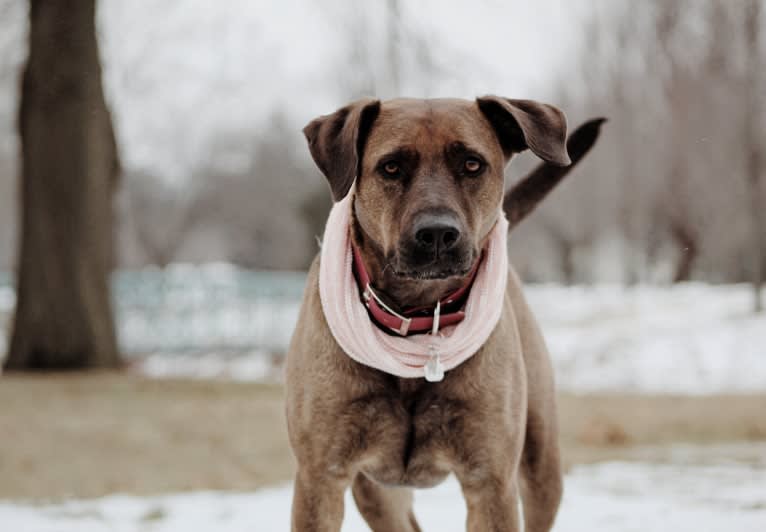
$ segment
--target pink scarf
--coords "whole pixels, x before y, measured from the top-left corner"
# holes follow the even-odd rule
[[[430,381],[442,381],[444,372],[453,369],[476,353],[493,331],[501,315],[508,273],[508,264],[506,243],[508,222],[502,212],[490,235],[484,259],[480,265],[465,306],[465,318],[455,325],[446,326],[435,334],[421,334],[403,337],[388,334],[373,323],[364,304],[352,269],[353,259],[349,227],[354,194],[352,190],[345,198],[333,206],[327,222],[322,243],[319,282],[321,304],[329,327],[339,346],[355,361],[396,376],[406,378],[425,378]]]

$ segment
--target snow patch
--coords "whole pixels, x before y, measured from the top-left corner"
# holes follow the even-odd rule
[[[636,532],[648,530],[693,530],[701,532],[761,532],[766,521],[766,465],[722,464],[704,466],[676,464],[605,463],[578,467],[567,476],[563,503],[554,530],[558,532]],[[29,503],[0,502],[0,520],[7,530],[26,530],[38,532],[126,532],[135,530],[200,532],[212,530],[223,532],[278,532],[288,530],[292,491],[290,485],[251,493],[207,492],[147,497],[117,495],[93,500],[37,505]],[[424,530],[456,532],[465,530],[466,509],[458,483],[452,477],[438,487],[416,492],[415,512]],[[343,532],[368,531],[348,493]]]
[[[629,288],[604,285],[568,287],[553,285],[528,286],[525,290],[531,306],[540,323],[554,362],[559,388],[572,391],[609,391],[659,393],[704,394],[734,392],[757,392],[766,390],[766,313],[757,316],[749,312],[753,302],[751,288],[745,285],[708,285],[692,283],[676,286],[638,286]]]
[[[156,353],[135,360],[132,365],[132,369],[149,377],[160,378],[219,379],[241,381],[281,381],[283,372],[278,358],[261,351],[251,351],[253,352],[224,354],[216,353],[203,353],[196,355],[169,353]]]

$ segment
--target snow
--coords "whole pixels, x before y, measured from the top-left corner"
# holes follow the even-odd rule
[[[629,288],[605,285],[566,287],[552,285],[530,286],[525,289],[531,306],[540,323],[554,361],[559,388],[572,391],[617,391],[659,393],[699,394],[766,391],[766,314],[755,315],[751,312],[753,291],[747,285],[710,285],[690,283],[676,286],[637,286]]]
[[[577,467],[567,476],[563,503],[554,531],[559,532],[620,532],[694,530],[698,532],[762,532],[766,519],[766,464],[745,464],[721,462],[710,465],[630,463],[617,462]],[[202,492],[145,497],[115,495],[93,500],[78,500],[52,504],[0,502],[0,518],[5,530],[40,532],[114,532],[142,530],[157,532],[183,531],[190,532],[216,530],[220,532],[276,532],[288,530],[292,492],[290,485],[248,493]],[[452,478],[436,488],[416,492],[415,511],[424,529],[451,532],[465,531],[465,505],[457,482]],[[368,532],[348,493],[343,532]]]
[[[135,368],[138,372],[150,377],[161,378],[222,379],[241,381],[275,381],[281,379],[281,370],[277,361],[268,353],[257,351],[224,355],[217,353],[204,353],[197,355],[193,355],[173,353],[155,353],[142,358],[136,361]]]

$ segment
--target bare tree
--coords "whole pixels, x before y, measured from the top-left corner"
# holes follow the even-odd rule
[[[566,108],[610,116],[610,134],[603,139],[603,146],[583,166],[594,197],[578,199],[576,191],[564,191],[541,209],[561,223],[571,219],[565,227],[571,234],[592,215],[602,217],[595,234],[596,247],[609,242],[609,235],[620,235],[613,250],[622,250],[623,279],[630,281],[703,279],[734,282],[750,279],[758,271],[753,261],[763,255],[764,221],[754,220],[764,214],[763,177],[739,179],[741,175],[762,175],[763,156],[741,156],[743,152],[759,154],[763,143],[762,58],[748,53],[743,17],[755,22],[763,17],[744,13],[738,4],[717,0],[704,2],[655,0],[637,11],[629,2],[613,3],[590,22],[580,75],[585,88]],[[572,73],[564,73],[561,84],[577,95],[577,86],[572,84]],[[582,256],[591,268],[612,261]],[[590,214],[578,220],[572,214],[585,210]],[[548,237],[558,241],[554,230]],[[568,205],[579,201],[577,209]]]
[[[113,221],[112,200],[118,177],[119,166],[115,139],[110,116],[103,94],[95,22],[95,0],[30,0],[29,54],[23,76],[19,123],[22,151],[22,231],[17,306],[9,355],[5,362],[6,368],[16,370],[42,370],[116,366],[120,364],[110,303],[108,276],[113,263],[112,230]]]
[[[307,267],[316,251],[315,235],[322,233],[323,219],[319,227],[307,225],[320,221],[315,217],[307,217],[305,201],[314,184],[324,185],[303,154],[300,135],[287,119],[283,112],[276,112],[270,117],[268,133],[256,139],[251,149],[252,155],[250,166],[244,174],[231,177],[226,185],[218,187],[220,195],[221,215],[230,231],[231,260],[243,266],[269,269],[280,268],[297,269]],[[313,207],[326,214],[328,210],[324,201],[318,201]]]
[[[666,191],[661,192],[662,197],[661,202],[665,204],[665,214],[671,236],[678,250],[673,282],[690,281],[693,265],[699,253],[699,235],[694,223],[689,200],[691,196],[690,171],[686,163],[688,155],[686,149],[687,127],[689,120],[692,83],[689,73],[679,59],[679,55],[674,45],[674,41],[677,36],[681,6],[676,2],[662,4],[659,9],[656,26],[658,43],[667,67],[664,83],[668,105],[673,117],[670,124],[670,144],[668,152],[669,162],[666,167],[668,187]]]
[[[763,162],[761,152],[764,148],[762,144],[763,140],[761,117],[762,107],[761,101],[764,90],[760,85],[763,62],[760,50],[760,36],[761,0],[750,0],[746,10],[744,31],[747,49],[746,72],[746,107],[743,136],[746,153],[746,170],[749,187],[749,206],[752,228],[751,250],[752,264],[752,281],[754,292],[754,312],[762,312],[764,308],[762,293],[764,282],[764,263],[766,263],[766,246],[764,240],[766,233],[766,204],[762,187]]]
[[[388,76],[388,88],[387,93],[392,96],[401,96],[401,81],[402,70],[401,65],[402,29],[402,13],[400,0],[387,0],[386,4],[387,12],[387,40],[386,53]]]
[[[408,12],[409,4],[400,0],[387,0],[383,3],[370,5],[341,3],[341,7],[327,11],[334,23],[340,25],[340,35],[346,41],[347,59],[341,67],[341,78],[345,81],[349,98],[369,97],[390,98],[405,96],[407,91],[414,90],[429,96],[440,79],[455,78],[454,64],[470,60],[474,71],[491,71],[478,57],[468,57],[452,43],[443,41],[439,35],[426,35],[417,18]],[[376,25],[370,13],[376,8],[383,10],[384,30],[378,39],[374,36]],[[439,57],[448,59],[440,62]]]
[[[124,178],[126,196],[124,218],[146,261],[163,268],[178,259],[180,251],[187,240],[204,218],[206,209],[209,205],[209,197],[210,191],[200,172],[194,175],[184,185],[174,185],[164,182],[156,176],[140,171],[135,171]]]
[[[0,0],[0,270],[10,270],[15,259],[17,196],[16,192],[18,152],[14,127],[14,118],[17,111],[18,83],[19,72],[23,60],[24,48],[21,44],[26,33],[26,20],[23,3],[16,0]]]

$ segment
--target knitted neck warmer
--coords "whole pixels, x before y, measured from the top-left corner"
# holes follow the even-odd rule
[[[465,318],[457,324],[444,327],[435,334],[420,334],[409,336],[394,336],[383,331],[372,321],[364,304],[353,271],[353,257],[350,233],[351,214],[354,193],[353,189],[345,198],[333,206],[327,222],[322,243],[319,282],[321,304],[326,320],[335,339],[344,352],[357,362],[399,377],[408,378],[425,378],[430,381],[441,381],[445,372],[458,366],[478,351],[493,331],[501,316],[508,273],[508,265],[506,241],[508,223],[504,215],[500,215],[488,238],[488,244],[465,305]]]

